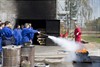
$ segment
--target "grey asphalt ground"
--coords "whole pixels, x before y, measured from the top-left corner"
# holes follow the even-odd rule
[[[63,48],[59,46],[35,46],[35,56],[39,55],[43,56],[41,55],[54,55],[61,54],[59,55],[63,54],[64,48]],[[92,56],[92,55],[96,56],[100,56],[100,44],[98,43],[87,43],[89,44],[84,44],[85,48],[89,51],[90,54],[88,55]]]
[[[60,63],[60,60],[54,60],[56,59],[52,60],[54,59],[50,60],[48,60],[54,64],[50,64],[50,67],[99,67],[100,65],[100,44],[96,43],[87,43],[89,44],[84,44],[85,48],[89,51],[89,56],[97,56],[95,57],[91,58],[95,60],[95,63],[90,64],[88,63],[75,63],[77,64],[69,63],[62,63],[64,64]],[[64,57],[68,55],[68,52],[64,52],[64,49],[62,47],[58,46],[35,46],[35,59],[38,59],[39,57],[39,60],[43,60],[45,58],[51,58],[49,59],[54,58],[58,59]],[[40,67],[42,67],[41,65]]]

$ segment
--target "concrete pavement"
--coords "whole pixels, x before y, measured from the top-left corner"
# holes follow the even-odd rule
[[[71,63],[70,62],[69,66],[68,65],[68,62],[67,64],[64,62],[63,61],[62,59],[67,56],[69,52],[65,52],[64,50],[65,49],[59,46],[35,46],[35,64],[36,64],[40,63],[39,65],[41,66],[38,67],[44,67],[42,66],[41,65],[41,62],[44,66],[46,62],[47,63],[51,66],[49,67],[67,67],[68,66],[68,67],[71,66],[69,67],[73,67],[76,66]],[[100,46],[99,48],[100,44],[94,43],[87,43],[89,44],[84,44],[85,48],[89,51],[89,56],[93,56],[91,58],[94,60],[92,61],[96,63],[97,62],[98,64],[99,65],[96,64],[96,67],[99,67],[100,61]],[[90,66],[88,66],[88,64],[85,65],[88,67],[91,67],[91,63]],[[82,67],[80,66],[78,65],[78,67]],[[65,63],[65,64],[61,64],[64,63]]]
[[[64,48],[63,48],[59,46],[35,46],[35,56],[37,56],[42,55],[40,56],[45,55],[63,55],[68,54],[68,52],[64,52]],[[94,54],[95,56],[95,52],[98,52],[98,56],[99,54],[100,48],[100,44],[98,43],[87,43],[89,44],[84,44],[85,48],[90,52],[88,53],[94,52]],[[97,53],[96,54],[97,56]]]
[[[44,61],[42,60],[50,58],[53,59],[60,59],[66,56],[66,54],[67,56],[69,52],[65,52],[64,50],[65,49],[59,46],[35,46],[35,58],[37,62],[37,60],[40,61],[38,60]],[[92,43],[87,43],[89,44],[84,44],[85,48],[89,51],[89,56],[100,56],[100,47],[98,47],[100,44]]]

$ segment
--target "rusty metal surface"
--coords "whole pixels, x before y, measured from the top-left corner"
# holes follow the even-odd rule
[[[15,48],[11,46],[11,48],[3,48],[3,67],[19,67],[20,63],[20,48]]]
[[[22,47],[21,50],[21,62],[23,62],[24,58],[27,57],[29,59],[26,61],[29,61],[31,66],[29,67],[33,67],[34,65],[34,58],[35,60],[34,55],[35,57],[34,52],[35,54],[34,50],[35,52],[35,47],[33,46],[25,46],[27,47]]]

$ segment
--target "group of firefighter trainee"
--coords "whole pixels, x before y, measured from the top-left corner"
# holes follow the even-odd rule
[[[21,28],[20,29],[20,25],[16,25],[18,26],[14,29],[12,29],[12,25],[13,26],[9,21],[7,21],[3,23],[0,21],[0,53],[2,50],[2,46],[11,45],[18,45],[16,46],[21,45],[22,45],[27,42],[31,42],[31,44],[34,37],[35,32],[36,33],[41,33],[37,30],[34,30],[31,25],[31,23],[25,23],[25,25]],[[75,25],[74,36],[75,34],[75,41],[77,42],[81,42],[81,28],[80,30],[79,26]]]
[[[16,46],[20,45],[24,46],[22,45],[27,42],[32,42],[33,37],[34,39],[34,34],[37,33],[41,33],[37,30],[35,30],[31,27],[31,23],[25,23],[24,27],[22,28],[20,28],[20,25],[16,25],[18,26],[14,29],[12,29],[12,25],[13,26],[9,21],[7,21],[3,23],[1,21],[0,24],[0,52],[2,52],[2,48],[3,46],[12,45],[18,45]]]

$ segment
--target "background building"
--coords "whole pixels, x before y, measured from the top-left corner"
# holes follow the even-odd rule
[[[46,34],[52,35],[59,36],[60,24],[59,20],[56,19],[56,5],[57,7],[56,2],[57,4],[56,0],[0,0],[0,20],[3,22],[7,21],[7,20],[12,22],[13,26],[16,26],[17,24],[21,25],[25,23],[32,23],[33,28],[36,29],[40,30],[44,30]],[[37,38],[35,35],[34,43],[37,44],[38,44],[37,42]],[[48,38],[47,40],[46,38],[45,43],[49,42]]]

